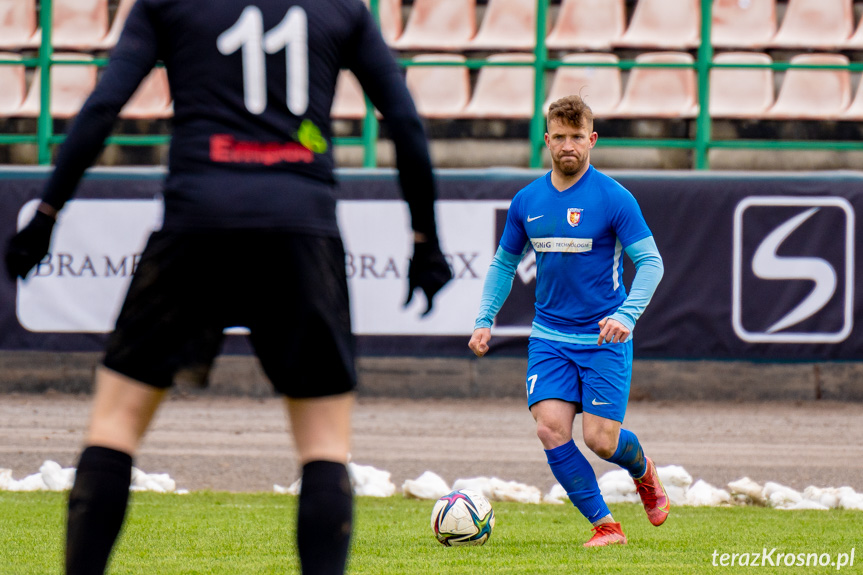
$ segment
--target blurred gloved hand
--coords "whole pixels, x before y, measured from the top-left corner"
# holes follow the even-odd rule
[[[410,262],[408,274],[409,290],[405,307],[412,301],[414,291],[418,288],[422,289],[428,299],[428,306],[422,317],[428,315],[432,311],[434,297],[453,276],[450,268],[436,241],[415,242],[413,256]]]
[[[32,268],[41,261],[48,252],[53,228],[55,223],[54,218],[38,210],[30,223],[11,238],[6,247],[5,260],[8,276],[13,281],[18,277],[25,278]]]

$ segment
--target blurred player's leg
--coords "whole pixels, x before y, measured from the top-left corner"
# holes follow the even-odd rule
[[[352,529],[352,490],[346,466],[351,436],[351,416],[354,400],[353,392],[328,397],[305,399],[285,399],[295,442],[303,469],[297,524],[297,544],[303,575],[342,575],[345,571]]]
[[[123,524],[128,500],[133,455],[165,392],[133,380],[101,367],[96,375],[94,399],[86,446],[78,464],[74,486],[69,494],[66,548],[66,575],[101,575],[104,571],[113,546]]]

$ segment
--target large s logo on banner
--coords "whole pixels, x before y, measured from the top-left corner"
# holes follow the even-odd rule
[[[844,198],[823,196],[809,197],[753,196],[744,199],[737,206],[734,213],[732,322],[735,333],[742,340],[753,343],[836,343],[846,340],[853,328],[855,214],[852,205]]]

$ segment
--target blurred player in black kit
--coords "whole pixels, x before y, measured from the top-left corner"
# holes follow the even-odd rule
[[[173,133],[164,192],[165,213],[162,228],[150,236],[96,376],[91,420],[69,500],[66,552],[67,575],[102,574],[125,518],[134,454],[161,400],[177,376],[204,383],[228,326],[248,326],[252,345],[275,389],[284,395],[302,471],[297,543],[303,574],[343,574],[352,530],[352,492],[346,468],[356,379],[343,246],[336,220],[330,111],[339,68],[350,68],[387,122],[396,150],[400,185],[410,209],[415,248],[409,269],[409,302],[415,288],[424,290],[430,312],[434,296],[452,276],[439,247],[434,210],[435,186],[425,133],[400,71],[362,0],[137,0],[101,80],[69,132],[33,220],[8,242],[5,260],[10,278],[23,277],[47,254],[55,218],[99,153],[121,108],[159,59],[167,67],[174,105]]]

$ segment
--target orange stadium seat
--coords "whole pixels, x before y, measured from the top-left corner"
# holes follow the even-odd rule
[[[840,47],[844,49],[855,50],[859,51],[863,50],[863,20],[862,18],[853,35],[843,44]]]
[[[469,44],[468,49],[477,50],[531,50],[535,47],[537,7],[536,0],[489,0],[486,9],[479,31]]]
[[[342,70],[339,74],[336,85],[331,114],[334,119],[353,120],[364,118],[366,111],[364,93],[358,80],[354,74],[346,70]]]
[[[26,86],[25,67],[22,65],[0,65],[0,117],[11,117],[15,116],[24,101],[26,93]],[[20,54],[0,53],[0,59],[15,60],[21,60]]]
[[[95,50],[108,33],[108,0],[53,0],[52,44],[55,48],[79,50]]]
[[[614,42],[614,46],[627,47],[675,49],[695,48],[700,42],[700,0],[638,0],[628,27],[621,38]]]
[[[407,86],[413,97],[418,111],[422,116],[432,118],[455,118],[466,108],[470,98],[470,75],[467,66],[412,66],[407,68],[406,77]],[[445,54],[426,54],[413,57],[414,62],[433,61],[464,62],[465,58],[461,55]]]
[[[526,119],[532,117],[534,102],[534,80],[533,55],[505,53],[490,56],[486,61],[493,62],[522,62],[525,66],[487,66],[480,69],[471,100],[459,117],[466,118],[493,118]]]
[[[774,78],[772,68],[713,68],[710,72],[710,92],[709,105],[710,115],[715,118],[763,118],[774,102]],[[730,52],[717,55],[712,62],[719,64],[730,63],[753,64],[772,64],[772,59],[767,53]]]
[[[691,118],[697,115],[698,108],[695,70],[691,68],[634,67],[631,71],[620,103],[613,113],[613,117],[680,118]],[[635,60],[640,63],[665,63],[694,64],[694,58],[688,53],[676,52],[641,53]]]
[[[544,107],[546,113],[551,103],[565,96],[576,94],[581,95],[586,103],[590,106],[595,117],[599,118],[610,115],[619,103],[622,91],[621,73],[618,67],[581,66],[577,67],[559,67],[555,73]],[[617,55],[605,53],[581,53],[565,55],[561,60],[565,62],[602,62],[615,63],[619,61]]]
[[[547,48],[554,50],[588,49],[593,50],[610,50],[613,42],[619,39],[624,32],[626,21],[625,9],[623,0],[563,0],[557,19],[552,30],[546,40]]]
[[[101,50],[110,50],[115,46],[122,32],[123,27],[130,11],[136,0],[119,0],[110,28],[106,36],[98,43],[96,47]]]
[[[465,50],[476,32],[476,9],[475,0],[415,0],[402,35],[392,46],[401,50]]]
[[[713,0],[712,15],[711,41],[714,46],[728,48],[762,48],[770,43],[777,29],[776,0]]]
[[[383,37],[387,43],[391,45],[398,39],[402,32],[401,0],[379,0],[378,5],[380,27]],[[371,4],[369,0],[363,0],[367,7]]]
[[[143,81],[132,97],[123,108],[120,113],[120,117],[126,119],[165,119],[172,115],[171,105],[172,101],[168,82],[167,71],[163,68],[154,68],[151,72]]]
[[[841,115],[839,119],[849,121],[863,121],[863,82],[860,82],[857,89],[854,99],[846,110]]]
[[[808,69],[790,69],[786,72],[775,103],[767,112],[768,119],[838,119],[848,107],[851,100],[850,75],[849,70],[830,69],[826,70]],[[829,65],[849,65],[849,60],[846,56],[838,54],[799,54],[790,60],[790,64]]]
[[[97,66],[91,65],[54,64],[51,68],[51,89],[50,93],[51,105],[51,117],[59,119],[67,119],[76,115],[96,85],[97,77]],[[40,110],[40,69],[37,68],[26,97],[16,116],[21,117],[38,117]],[[82,54],[58,53],[53,58],[58,59],[92,60],[91,56]]]
[[[35,0],[0,0],[0,49],[22,49],[34,47],[37,27]]]
[[[852,34],[854,23],[853,0],[788,0],[788,6],[778,31],[770,43],[770,47],[779,48],[815,48],[831,50],[843,45]]]

